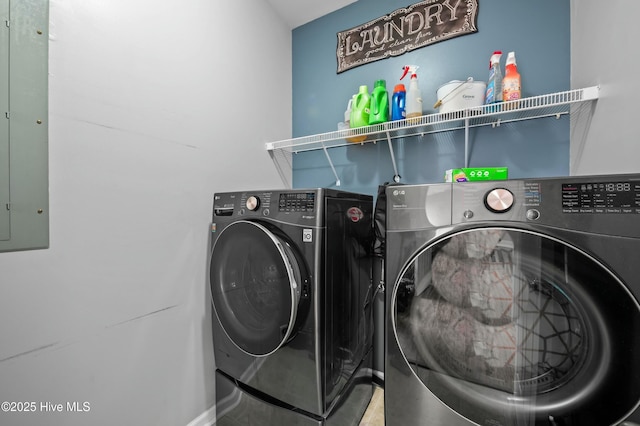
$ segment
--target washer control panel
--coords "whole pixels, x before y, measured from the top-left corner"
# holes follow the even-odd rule
[[[640,214],[640,181],[621,181],[589,182],[562,183],[562,209],[563,213],[588,213],[611,214]]]
[[[451,218],[452,223],[464,223],[488,221],[506,221],[527,223],[565,229],[579,230],[585,232],[593,232],[597,229],[599,233],[640,238],[640,174],[635,175],[609,175],[574,177],[546,178],[450,184],[452,213]],[[433,209],[428,203],[427,218]],[[435,188],[430,188],[430,192],[435,192]]]
[[[315,216],[317,193],[310,191],[287,191],[285,192],[258,191],[254,192],[218,193],[214,196],[213,217],[236,216],[243,216],[254,217],[259,216],[266,217],[270,217],[274,214],[281,213],[299,215],[306,219],[311,219]]]
[[[518,223],[591,233],[595,232],[611,235],[640,238],[640,173],[621,175],[575,176],[452,183],[444,183],[390,186],[386,191],[388,208],[387,229],[397,231],[412,229],[433,229],[457,224],[504,223]]]
[[[288,192],[279,194],[279,212],[299,212],[303,213],[312,212],[315,210],[316,194],[313,192]]]

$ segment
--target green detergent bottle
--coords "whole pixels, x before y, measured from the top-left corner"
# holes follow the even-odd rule
[[[369,124],[370,108],[370,102],[371,98],[366,85],[359,86],[359,91],[353,98],[350,122],[350,127],[354,128],[366,126]]]
[[[389,121],[389,98],[386,86],[386,80],[377,80],[374,85],[374,88],[371,96],[370,107],[369,124],[371,125],[383,123]]]

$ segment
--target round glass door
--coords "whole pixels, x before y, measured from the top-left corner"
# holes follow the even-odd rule
[[[266,356],[277,350],[293,336],[298,315],[301,290],[301,285],[303,281],[302,266],[292,247],[275,229],[271,229],[265,224],[249,221],[237,221],[225,228],[218,237],[213,247],[210,265],[210,282],[212,298],[215,312],[222,327],[229,338],[239,348],[252,356]]]
[[[418,379],[443,403],[475,424],[518,425],[566,424],[567,419],[589,419],[590,424],[615,425],[636,408],[640,400],[640,359],[640,344],[636,336],[640,326],[640,310],[637,302],[620,280],[599,261],[576,248],[543,234],[511,228],[476,228],[442,237],[417,253],[403,270],[392,291],[394,335],[406,361]]]

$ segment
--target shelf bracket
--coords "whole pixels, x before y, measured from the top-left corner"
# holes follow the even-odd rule
[[[387,140],[391,158],[392,164],[394,171],[394,175],[393,179],[395,183],[399,183],[401,178],[398,172],[397,165],[395,157],[391,139],[390,132],[386,131]]]
[[[465,118],[465,130],[464,128],[465,134],[465,163],[465,168],[469,167],[469,118],[467,115]]]
[[[334,175],[336,182],[336,186],[340,186],[341,183],[334,166],[332,160],[324,143],[322,143],[322,147]]]

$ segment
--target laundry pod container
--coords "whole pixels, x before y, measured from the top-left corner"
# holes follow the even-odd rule
[[[483,105],[486,87],[486,82],[474,81],[471,77],[465,81],[457,80],[453,80],[439,87],[437,93],[438,104],[440,105],[438,112],[443,113],[469,108],[479,107]]]

